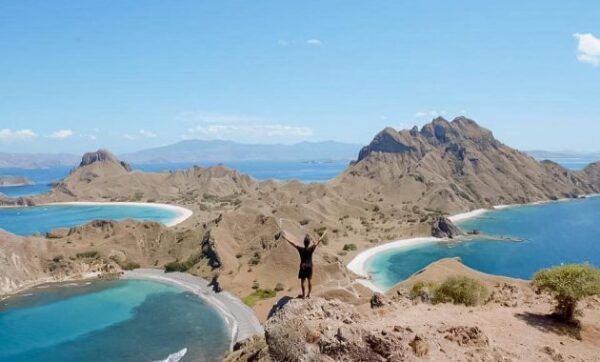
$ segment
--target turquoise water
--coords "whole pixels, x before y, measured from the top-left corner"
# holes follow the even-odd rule
[[[427,244],[404,249],[390,250],[377,255],[368,260],[366,268],[376,285],[386,289],[407,278],[431,263],[443,258],[460,257],[467,266],[486,273],[528,279],[539,269],[564,263],[577,263],[588,262],[600,267],[600,198],[595,197],[581,200],[517,207],[487,212],[481,216],[458,223],[463,230],[477,229],[488,235],[512,236],[527,239],[523,242],[479,240],[462,242],[452,245],[437,243]]]
[[[80,283],[76,286],[63,285],[29,291],[0,303],[0,361],[20,361],[24,362],[43,361],[151,361],[165,359],[168,355],[187,348],[187,353],[181,361],[216,361],[228,350],[229,336],[226,324],[216,311],[195,295],[165,284],[146,281],[123,280],[87,283]]]
[[[116,205],[85,206],[81,205],[48,205],[44,206],[10,208],[0,208],[0,228],[17,235],[31,235],[37,233],[44,233],[57,228],[68,227],[84,224],[90,221],[100,219],[121,220],[130,219],[155,221],[163,223],[168,223],[178,215],[173,211],[150,206]]]

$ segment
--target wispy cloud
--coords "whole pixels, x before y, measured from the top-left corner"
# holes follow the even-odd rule
[[[144,129],[140,129],[139,132],[139,134],[143,137],[149,138],[153,138],[157,137],[157,134],[151,131],[149,131]]]
[[[600,38],[595,37],[592,33],[575,33],[573,36],[577,39],[578,43],[577,52],[577,58],[580,62],[590,64],[594,66],[600,66]]]
[[[433,118],[441,116],[446,114],[446,111],[437,111],[431,110],[433,111],[420,111],[415,114],[415,116],[416,118],[433,117]]]
[[[307,127],[302,127],[279,124],[269,124],[263,125],[253,124],[243,125],[221,124],[213,124],[211,125],[199,125],[187,131],[192,135],[219,136],[233,136],[237,135],[242,136],[271,137],[281,136],[294,137],[304,137],[311,136],[313,133],[311,129]]]
[[[70,129],[63,129],[56,131],[49,135],[48,138],[56,140],[64,140],[69,138],[73,136],[74,132]]]
[[[183,138],[193,138],[198,137],[219,138],[244,139],[255,138],[282,137],[301,138],[313,135],[312,129],[308,127],[291,125],[280,122],[275,122],[263,118],[252,116],[229,114],[216,113],[188,112],[181,117],[188,122],[192,121],[197,124],[189,128]]]
[[[291,40],[281,39],[277,41],[277,44],[282,47],[297,46],[307,46],[314,47],[323,46],[323,42],[319,39],[313,38],[312,39],[302,40]]]
[[[136,138],[135,136],[128,134],[123,134],[123,138],[127,139],[128,140],[135,140]]]
[[[13,130],[8,128],[3,128],[5,129],[0,129],[0,141],[21,141],[30,140],[36,138],[37,134],[30,129]]]

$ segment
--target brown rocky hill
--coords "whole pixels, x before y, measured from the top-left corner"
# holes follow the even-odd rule
[[[129,165],[119,160],[107,150],[99,150],[84,155],[80,164],[70,175],[56,185],[49,195],[36,198],[37,202],[74,200],[85,201],[140,201],[155,200],[172,201],[180,196],[195,197],[205,195],[223,196],[244,192],[257,183],[252,178],[237,171],[220,166],[206,168],[194,167],[188,170],[172,172],[150,173],[138,171],[132,171]]]
[[[587,173],[572,172],[551,161],[539,162],[526,154],[505,145],[495,139],[491,131],[481,127],[474,121],[463,117],[459,117],[450,122],[442,118],[437,118],[420,129],[416,127],[410,130],[397,131],[388,127],[378,134],[370,144],[362,149],[356,162],[333,182],[337,185],[358,185],[375,190],[397,202],[407,202],[431,209],[439,209],[446,212],[455,212],[501,204],[523,203],[560,198],[569,198],[596,192],[600,189],[598,182],[592,182],[591,177],[598,177],[591,170]]]

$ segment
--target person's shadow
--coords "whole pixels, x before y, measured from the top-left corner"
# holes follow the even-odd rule
[[[279,311],[284,308],[284,307],[290,300],[295,299],[289,296],[284,296],[278,300],[276,304],[275,303],[269,312],[268,316],[268,320],[269,319]]]

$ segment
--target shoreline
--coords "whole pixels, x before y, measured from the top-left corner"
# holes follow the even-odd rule
[[[239,299],[230,293],[225,291],[218,293],[213,292],[208,281],[190,274],[178,272],[166,273],[160,269],[137,269],[130,271],[125,271],[120,279],[129,280],[144,280],[158,282],[171,285],[187,291],[191,292],[210,305],[221,315],[228,327],[230,334],[230,350],[233,350],[234,345],[257,334],[263,333],[264,331],[254,312]]]
[[[371,277],[366,270],[366,266],[369,259],[382,252],[395,249],[400,250],[413,246],[431,244],[447,240],[433,237],[415,237],[417,238],[401,239],[366,249],[355,256],[346,266],[347,269],[359,276],[355,281],[375,292],[385,294],[386,291],[373,283]],[[449,216],[448,219],[453,222],[458,222],[478,217],[486,213],[515,207],[536,206],[562,202],[567,202],[600,197],[600,194],[590,194],[588,195],[583,195],[579,198],[566,198],[555,200],[538,201],[524,204],[510,204],[496,205],[488,209],[481,208]]]
[[[152,207],[175,212],[176,216],[174,219],[164,224],[168,227],[173,227],[183,222],[193,215],[193,211],[190,210],[181,206],[160,203],[130,202],[97,202],[77,201],[72,202],[55,202],[36,205],[35,206],[57,205],[90,206],[135,206]]]

